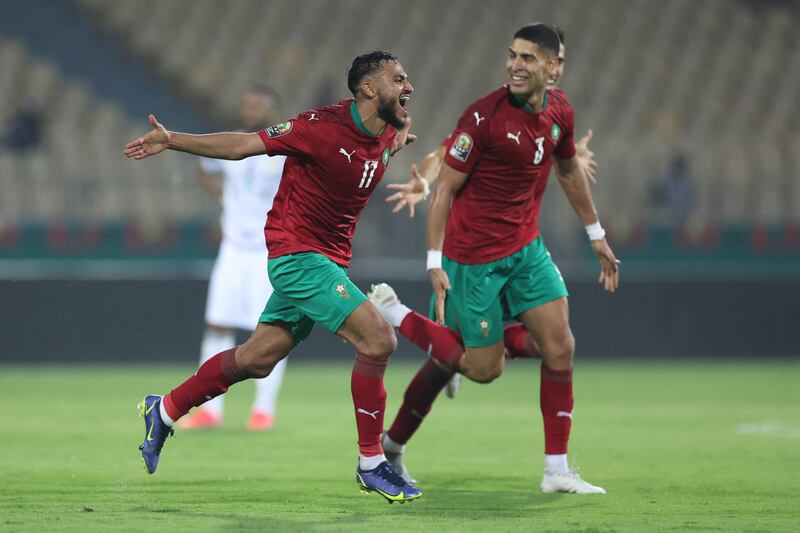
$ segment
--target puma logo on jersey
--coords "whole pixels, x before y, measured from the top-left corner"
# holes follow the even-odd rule
[[[355,152],[355,150],[354,150],[350,153],[347,152],[344,148],[340,148],[338,152],[346,156],[348,160],[348,162],[351,162],[351,158],[352,156]]]
[[[316,113],[311,113],[310,118],[309,116],[309,121],[320,120],[318,119],[320,118],[316,117]]]
[[[478,113],[477,111],[473,113],[473,114],[476,120],[476,126],[478,126],[482,120],[485,120],[485,117],[481,117]]]
[[[562,411],[558,411],[556,415],[558,417],[566,417],[570,419],[571,421],[572,417],[572,413],[570,412]]]
[[[377,420],[377,416],[380,412],[380,410],[375,410],[377,411],[371,412],[367,411],[361,408],[358,408],[356,413],[360,413],[365,414],[371,417],[376,420]]]
[[[510,139],[514,140],[520,146],[520,142],[519,137],[522,131],[518,131],[516,135],[513,134],[509,132],[507,132],[507,138]]]

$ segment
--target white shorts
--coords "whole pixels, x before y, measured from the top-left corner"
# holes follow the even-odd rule
[[[244,251],[222,242],[210,279],[206,306],[205,319],[208,324],[253,331],[257,325],[260,316],[273,290],[268,276],[267,263],[268,256],[266,248],[256,251]]]

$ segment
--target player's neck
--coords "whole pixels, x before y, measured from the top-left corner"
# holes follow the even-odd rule
[[[534,113],[538,113],[545,109],[547,102],[547,88],[546,86],[529,94],[517,94],[511,93],[514,100],[527,111]]]
[[[385,120],[381,119],[378,115],[377,107],[367,101],[363,101],[359,102],[354,100],[351,106],[351,115],[357,127],[365,133],[372,136],[378,136],[382,134],[387,124]]]

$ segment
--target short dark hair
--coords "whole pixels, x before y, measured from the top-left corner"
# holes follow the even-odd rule
[[[347,75],[347,84],[349,89],[353,95],[357,94],[360,84],[364,77],[374,72],[379,69],[382,61],[393,61],[397,62],[398,58],[391,51],[370,51],[356,57],[353,61]]]
[[[554,30],[557,34],[559,38],[561,44],[565,45],[565,36],[564,32],[559,26],[555,25],[551,25]]]
[[[514,35],[513,39],[523,39],[529,41],[538,45],[540,49],[546,50],[557,56],[559,52],[561,42],[558,33],[551,25],[543,23],[534,23],[521,27]]]

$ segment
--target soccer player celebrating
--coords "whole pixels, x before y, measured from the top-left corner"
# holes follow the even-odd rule
[[[408,206],[410,218],[414,216],[414,206],[429,195],[430,187],[438,177],[447,149],[450,145],[451,135],[447,135],[438,146],[423,159],[418,168],[414,163],[411,167],[412,179],[404,184],[387,184],[388,189],[398,191],[386,198],[386,202],[397,202],[392,212],[396,213]],[[523,358],[540,357],[538,348],[520,323],[514,323],[505,328],[504,333],[506,356],[510,358]],[[596,173],[597,165],[592,151],[587,146],[594,133],[590,129],[576,144],[576,157],[591,183],[596,184]],[[548,74],[548,90],[559,90],[558,85],[563,76],[566,56],[565,37],[564,33],[560,28],[553,26],[559,38],[560,43],[558,57],[558,65],[554,72]],[[461,373],[455,373],[448,382],[444,390],[447,397],[454,398],[460,389]],[[431,318],[435,315],[432,307]]]
[[[408,207],[410,217],[414,217],[416,204],[427,198],[442,166],[446,152],[450,145],[451,135],[447,135],[435,149],[424,157],[418,166],[412,163],[411,170],[412,179],[404,184],[393,183],[387,184],[387,188],[396,192],[385,199],[387,203],[396,202],[392,210],[393,214],[400,212],[404,207]],[[594,134],[591,129],[575,144],[577,157],[588,179],[596,185],[596,176],[597,164],[594,158],[594,153],[588,148],[588,144]],[[561,29],[554,26],[560,40],[560,45],[558,57],[558,68],[548,77],[548,89],[557,90],[564,71],[566,58],[565,35]]]
[[[553,155],[558,169],[558,179],[576,213],[586,227],[593,250],[601,264],[600,282],[612,293],[619,284],[618,262],[605,240],[582,167],[575,156],[573,111],[562,91],[547,91],[548,80],[558,68],[559,37],[551,26],[539,23],[525,26],[514,35],[506,62],[508,84],[471,104],[460,118],[438,178],[437,190],[428,213],[428,270],[436,298],[436,323],[405,307],[387,284],[376,286],[370,296],[394,327],[432,356],[410,383],[399,414],[384,439],[384,448],[396,462],[396,469],[410,478],[401,461],[405,445],[430,410],[434,399],[455,371],[481,384],[493,381],[504,369],[504,312],[520,321],[535,341],[542,359],[540,400],[545,432],[545,471],[540,488],[545,492],[604,493],[603,489],[587,483],[568,467],[567,446],[573,409],[572,372],[574,341],[568,322],[567,289],[539,234],[537,219]],[[441,324],[446,321],[462,334]]]
[[[377,492],[389,501],[409,501],[421,496],[421,492],[398,475],[383,454],[381,443],[386,396],[382,379],[390,356],[396,346],[395,331],[376,308],[347,276],[355,224],[368,200],[382,178],[391,155],[415,137],[409,134],[410,122],[405,107],[413,89],[402,66],[391,52],[375,51],[355,57],[346,80],[355,98],[305,112],[296,118],[254,133],[223,133],[192,135],[167,131],[151,114],[149,118],[154,130],[127,145],[125,155],[139,160],[169,149],[215,158],[236,160],[259,154],[287,156],[282,179],[265,227],[266,240],[269,245],[268,273],[274,289],[251,337],[245,344],[219,352],[203,364],[196,373],[164,396],[147,395],[139,406],[146,423],[145,439],[140,448],[147,472],[155,472],[164,442],[172,432],[172,425],[192,408],[227,391],[230,386],[245,379],[264,377],[308,335],[315,322],[350,342],[357,350],[351,380],[360,455],[355,478],[363,490]]]
[[[263,155],[237,161],[203,158],[199,161],[198,177],[202,186],[212,195],[221,199],[223,208],[221,217],[222,239],[210,279],[205,313],[206,325],[201,345],[200,364],[225,349],[235,344],[235,329],[253,331],[265,302],[272,293],[272,287],[263,269],[267,258],[263,232],[264,218],[271,208],[281,178],[285,157]],[[273,369],[269,376],[255,380],[256,394],[246,428],[254,432],[273,428],[276,403],[286,366],[286,359],[282,359]],[[266,124],[276,123],[278,116],[278,96],[271,88],[258,84],[243,94],[240,109],[240,122],[245,131],[253,131]],[[207,402],[189,416],[182,419],[179,427],[183,429],[212,428],[220,426],[223,421],[223,394]]]

